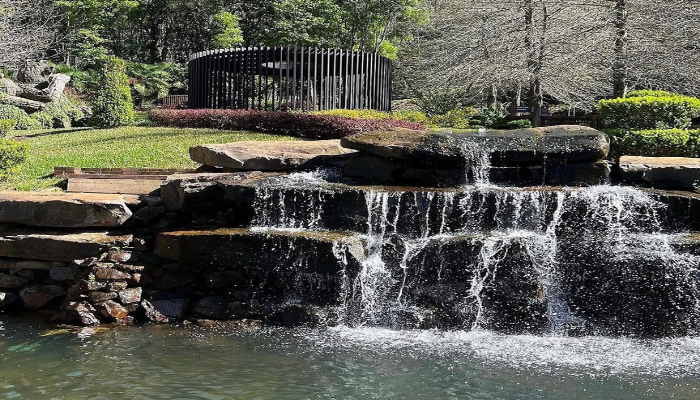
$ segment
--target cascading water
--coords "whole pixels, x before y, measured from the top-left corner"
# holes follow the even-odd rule
[[[295,174],[261,183],[255,190],[255,224],[259,229],[338,230],[338,221],[361,219],[365,223],[340,227],[345,230],[354,230],[365,242],[366,254],[357,271],[349,271],[346,252],[339,243],[334,250],[343,271],[339,308],[340,323],[352,326],[373,326],[399,328],[436,327],[467,329],[493,329],[505,331],[541,333],[593,332],[653,334],[659,329],[658,324],[645,322],[641,305],[625,305],[626,300],[645,304],[647,296],[661,301],[656,317],[672,312],[679,323],[671,330],[682,333],[692,332],[700,310],[697,281],[699,257],[681,251],[674,244],[684,235],[666,232],[660,217],[664,212],[664,205],[644,191],[626,187],[600,186],[585,188],[508,188],[481,184],[452,189],[399,189],[384,187],[364,187],[329,183],[325,174]],[[672,293],[662,292],[663,285],[679,285],[678,295]],[[661,275],[648,275],[651,264]]]

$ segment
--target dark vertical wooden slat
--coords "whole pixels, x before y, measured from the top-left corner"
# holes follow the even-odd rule
[[[332,105],[332,97],[331,88],[332,90],[331,81],[331,49],[327,49],[327,53],[326,58],[327,59],[326,66],[326,71],[325,75],[326,79],[326,83],[325,87],[326,93],[325,109],[331,109]]]
[[[337,89],[338,86],[337,81],[337,64],[338,50],[333,48],[332,52],[332,56],[331,79],[331,91],[332,95],[331,100],[331,104],[330,109],[334,109],[338,108],[337,103],[338,98]]]

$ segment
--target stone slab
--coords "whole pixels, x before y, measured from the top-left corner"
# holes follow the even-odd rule
[[[95,193],[116,194],[128,194],[145,195],[150,194],[158,190],[162,184],[162,180],[142,179],[134,179],[122,178],[114,179],[104,178],[100,179],[71,177],[68,180],[67,192]]]
[[[609,151],[609,142],[603,133],[592,128],[581,126],[552,126],[554,127],[530,128],[504,131],[492,130],[485,133],[471,132],[443,132],[400,129],[362,133],[343,138],[341,142],[342,146],[372,154],[389,159],[451,164],[460,163],[464,164],[466,159],[473,156],[477,151],[484,151],[491,155],[492,163],[514,164],[559,159],[575,162],[600,160],[606,157]]]
[[[77,259],[83,259],[96,256],[114,246],[121,246],[128,245],[133,239],[132,235],[119,233],[101,232],[68,233],[58,232],[51,232],[39,233],[19,231],[14,233],[5,231],[0,236],[0,257],[20,258],[24,259],[65,262],[70,262]]]
[[[315,166],[320,165],[327,157],[339,156],[355,152],[341,146],[339,140],[320,140],[318,141],[248,141],[226,144],[215,144],[195,146],[190,148],[190,157],[195,161],[208,166],[239,169],[244,170],[279,171]]]
[[[693,188],[700,185],[700,158],[664,157],[650,157],[622,156],[619,162],[621,177],[623,181],[627,182],[648,184],[657,187],[682,188]]]
[[[132,214],[123,197],[118,195],[77,193],[73,194],[63,193],[7,192],[0,192],[0,223],[59,228],[92,227],[109,227],[120,226],[128,220]]]

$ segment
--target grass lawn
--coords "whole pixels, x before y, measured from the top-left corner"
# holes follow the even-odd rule
[[[250,132],[203,129],[189,129],[138,127],[124,127],[124,128],[100,130],[73,130],[69,129],[59,130],[15,132],[18,139],[30,145],[30,153],[28,161],[22,165],[21,170],[4,181],[0,182],[0,190],[40,190],[54,187],[61,180],[50,177],[55,166],[94,168],[195,168],[199,165],[189,159],[188,150],[190,146],[202,144],[214,144],[240,141],[299,140],[295,138]]]

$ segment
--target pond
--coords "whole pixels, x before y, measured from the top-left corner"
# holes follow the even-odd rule
[[[501,335],[485,331],[396,331],[374,328],[336,328],[317,330],[268,329],[248,332],[224,333],[192,327],[155,326],[125,327],[104,330],[58,331],[54,327],[37,322],[0,317],[0,398],[13,399],[419,399],[574,399],[700,399],[700,338],[688,338],[652,340],[614,339],[594,336],[578,338],[554,336]]]

